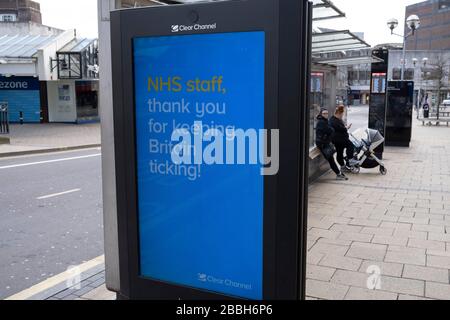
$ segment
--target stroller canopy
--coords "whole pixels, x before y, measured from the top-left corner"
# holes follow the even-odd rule
[[[378,130],[371,129],[367,129],[366,132],[367,136],[367,140],[366,142],[369,147],[372,151],[384,142],[385,139],[384,138]]]

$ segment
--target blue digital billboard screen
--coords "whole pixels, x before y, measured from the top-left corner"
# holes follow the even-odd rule
[[[263,224],[264,178],[261,172],[262,164],[255,161],[252,151],[253,134],[264,130],[265,48],[265,32],[243,32],[134,38],[133,43],[135,94],[135,112],[140,268],[140,276],[159,281],[237,297],[252,299],[263,299]],[[230,142],[229,130],[235,138],[236,129],[246,133],[246,155],[239,154],[238,141]],[[174,160],[174,149],[183,161]]]

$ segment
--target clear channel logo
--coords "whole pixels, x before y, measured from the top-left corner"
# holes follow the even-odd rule
[[[207,275],[205,274],[198,274],[198,280],[201,282],[207,282]]]
[[[246,290],[252,290],[252,285],[250,284],[241,283],[227,279],[223,279],[217,278],[213,276],[202,273],[198,273],[197,275],[198,277],[198,281],[204,283],[208,283],[212,284],[219,285],[236,288]]]
[[[171,32],[173,33],[186,32],[196,31],[213,30],[217,29],[217,24],[215,23],[213,24],[208,24],[182,25],[172,25],[171,28]]]

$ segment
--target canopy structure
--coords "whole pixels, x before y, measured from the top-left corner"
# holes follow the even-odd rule
[[[343,12],[332,3],[331,0],[312,0],[313,6],[313,21],[318,21],[331,19],[345,17],[345,13]],[[131,6],[135,3],[143,3],[150,2],[156,3],[161,2],[170,4],[175,3],[190,3],[203,2],[224,1],[222,0],[138,0],[140,1],[132,0],[121,0]]]
[[[329,0],[312,0],[313,6],[313,21],[319,21],[338,18],[345,17],[345,13],[343,12],[338,8]]]
[[[350,57],[344,56],[339,57],[335,58],[322,58],[314,59],[314,62],[317,63],[330,65],[337,66],[346,66],[350,65],[369,64],[382,62],[383,60],[372,56],[369,54],[370,55],[365,55],[357,57],[351,56]]]
[[[58,78],[61,79],[73,79],[96,78],[98,77],[98,43],[97,39],[76,38],[57,51],[57,56]]]
[[[56,35],[47,36],[37,35],[22,35],[19,34],[15,35],[5,35],[0,37],[0,57],[4,60],[30,60],[34,59],[37,52],[40,48],[45,46],[54,41],[58,36]]]
[[[363,49],[370,48],[370,45],[348,30],[343,30],[341,31],[331,31],[316,33],[313,34],[312,45],[312,53],[317,54],[330,52],[334,52]]]

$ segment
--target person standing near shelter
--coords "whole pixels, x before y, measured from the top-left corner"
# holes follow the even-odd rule
[[[335,130],[332,140],[333,144],[336,146],[337,156],[337,161],[341,167],[341,171],[346,172],[351,172],[352,168],[351,169],[350,161],[354,155],[354,145],[350,140],[348,131],[352,125],[346,125],[343,120],[345,112],[345,107],[341,105],[336,108],[335,114],[329,121],[329,125]],[[344,151],[346,151],[346,157],[344,157]]]
[[[331,168],[336,175],[336,179],[345,181],[349,179],[341,171],[336,163],[334,156],[336,152],[335,148],[332,144],[332,137],[334,133],[333,128],[329,125],[328,121],[329,113],[327,109],[321,109],[319,114],[317,118],[316,131],[316,145],[322,154],[329,163]]]
[[[423,115],[425,119],[428,119],[429,117],[430,107],[428,95],[425,97],[425,101],[423,107]]]

